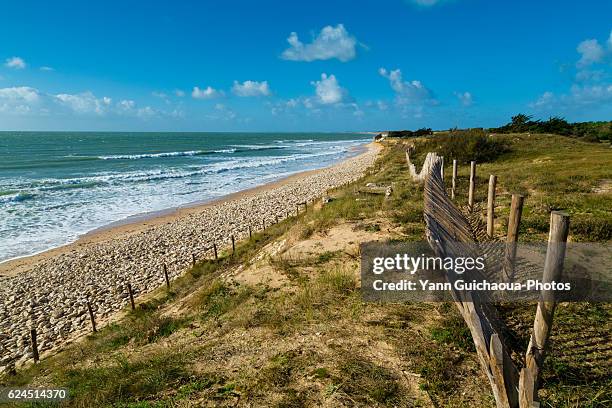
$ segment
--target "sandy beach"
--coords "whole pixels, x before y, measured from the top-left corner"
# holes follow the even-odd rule
[[[297,204],[320,198],[329,189],[358,179],[377,157],[379,146],[371,142],[363,153],[326,168],[298,173],[278,181],[228,195],[208,203],[137,216],[85,235],[76,242],[35,255],[6,262],[0,264],[0,346],[0,371],[12,362],[19,365],[31,358],[29,343],[29,329],[36,327],[39,334],[39,349],[44,352],[60,345],[67,339],[87,330],[88,322],[84,300],[89,295],[95,299],[94,312],[101,318],[109,317],[126,305],[128,297],[124,287],[125,282],[131,282],[136,296],[152,291],[163,284],[162,265],[167,264],[171,279],[181,275],[191,264],[192,254],[199,258],[211,257],[210,245],[214,240],[220,248],[228,246],[230,234],[238,240],[248,236],[248,228],[260,229],[263,223],[269,224],[290,214],[295,216]]]

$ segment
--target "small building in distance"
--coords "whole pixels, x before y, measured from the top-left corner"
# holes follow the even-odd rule
[[[374,140],[375,142],[379,142],[383,140],[387,137],[388,137],[389,133],[388,131],[384,131],[379,133],[374,136]]]

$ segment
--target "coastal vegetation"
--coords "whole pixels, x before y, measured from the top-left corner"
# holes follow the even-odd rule
[[[406,138],[413,137],[417,137],[433,135],[433,132],[431,128],[421,128],[414,131],[407,130],[389,131],[388,133],[388,137]]]
[[[439,134],[434,138],[429,138],[420,149],[422,151],[435,151],[442,156],[455,159],[459,163],[464,164],[474,160],[478,163],[489,162],[510,151],[510,144],[507,139],[490,137],[483,129],[457,130],[455,129],[448,132],[443,132]]]
[[[585,122],[569,123],[563,118],[554,116],[545,121],[540,119],[534,120],[532,116],[520,113],[511,118],[510,122],[500,127],[489,129],[491,132],[502,133],[523,133],[527,132],[534,133],[544,133],[575,137],[580,138],[585,141],[593,142],[604,141],[612,141],[612,121]]]
[[[483,134],[500,133],[504,134],[517,133],[526,133],[558,135],[579,138],[584,141],[593,142],[612,142],[612,121],[578,122],[572,123],[568,122],[562,117],[553,116],[545,120],[538,119],[533,120],[533,116],[520,113],[511,117],[511,121],[504,125],[499,127],[486,128],[462,129],[453,128],[445,132],[436,132],[436,135],[443,134],[450,135],[473,134]],[[388,131],[388,137],[395,138],[413,138],[433,135],[435,133],[429,128],[422,128],[414,131],[406,130]]]
[[[359,293],[359,241],[412,241],[424,239],[422,187],[409,179],[404,152],[409,142],[415,145],[415,160],[421,162],[429,150],[460,160],[457,201],[466,203],[470,160],[478,160],[476,202],[485,201],[488,175],[499,175],[497,233],[504,236],[511,192],[526,194],[520,240],[544,241],[547,235],[549,211],[562,208],[571,215],[570,240],[608,242],[612,237],[612,210],[609,205],[612,192],[612,156],[608,147],[558,135],[518,134],[487,136],[483,131],[453,132],[431,137],[387,140],[379,158],[363,179],[330,191],[328,203],[320,202],[298,217],[290,217],[236,244],[236,253],[223,252],[217,261],[203,259],[171,285],[139,298],[137,311],[125,311],[122,318],[36,364],[0,378],[0,386],[51,386],[68,388],[72,399],[64,405],[75,407],[102,406],[125,407],[238,406],[300,407],[305,406],[383,406],[490,407],[494,401],[476,356],[470,334],[453,303],[366,303]],[[612,351],[607,344],[611,307],[607,304],[574,303],[560,305],[553,327],[552,346],[543,372],[542,407],[602,407],[610,405]],[[525,349],[533,316],[533,306],[502,308],[502,316],[513,330],[512,341]],[[390,196],[369,193],[361,188],[366,184],[393,187]]]

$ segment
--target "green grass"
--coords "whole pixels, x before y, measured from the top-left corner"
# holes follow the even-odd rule
[[[344,362],[339,366],[343,376],[336,381],[339,383],[338,391],[343,393],[350,397],[350,400],[365,406],[379,404],[392,405],[399,402],[401,390],[401,387],[397,377],[386,369],[370,361],[360,358],[346,356]]]
[[[452,346],[467,352],[474,352],[476,351],[470,331],[459,314],[449,309],[451,309],[455,305],[447,304],[442,304],[442,308],[445,314],[441,321],[429,329],[433,340],[440,344]]]

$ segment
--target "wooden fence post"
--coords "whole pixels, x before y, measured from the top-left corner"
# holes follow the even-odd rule
[[[474,202],[475,179],[476,177],[476,163],[475,161],[471,161],[470,166],[470,180],[468,198],[468,204],[471,210],[473,208]]]
[[[537,391],[553,320],[556,303],[554,290],[542,290],[538,304],[532,333],[526,355],[526,367],[530,372],[533,382],[533,400],[537,402]],[[559,282],[562,274],[569,228],[569,214],[558,211],[551,212],[549,237],[544,269],[542,283]]]
[[[167,266],[164,262],[163,266],[163,270],[166,283],[168,289],[170,289],[170,283],[168,274],[167,270]]]
[[[39,362],[39,354],[37,342],[37,336],[36,329],[32,328],[30,332],[32,345],[33,357],[35,363]]]
[[[277,214],[275,216],[275,223],[278,224],[279,220],[279,218]]]
[[[489,182],[488,190],[487,213],[487,235],[492,239],[494,232],[494,211],[495,203],[496,187],[497,177],[494,175],[490,175]]]
[[[508,384],[506,379],[504,376],[504,355],[503,346],[498,334],[494,333],[491,337],[488,345],[489,361],[489,366],[491,369],[491,373],[495,381],[495,386],[497,390],[497,394],[496,395],[498,399],[497,404],[498,407],[510,408],[512,407],[509,396],[509,389],[507,388],[514,386],[514,384]]]
[[[504,276],[502,277],[504,282],[509,282],[513,280],[514,276],[514,265],[516,257],[516,253],[518,236],[524,199],[523,195],[513,194],[511,204],[506,242],[504,266]]]
[[[89,300],[87,300],[87,306],[91,322],[92,326],[92,330],[95,334],[97,331],[95,319],[95,318],[92,307]]]
[[[299,214],[299,204],[296,204],[296,216],[300,215]]]
[[[444,181],[444,158],[442,155],[440,158],[441,163],[440,172],[440,173],[442,181]]]
[[[132,288],[130,283],[127,283],[127,286],[132,310],[135,310],[135,305]]]
[[[308,206],[307,201],[304,202],[305,212],[309,211],[308,210]]]
[[[266,226],[266,224],[265,219],[266,218],[262,219],[262,228],[265,232]]]
[[[457,176],[457,160],[453,159],[452,178],[451,197],[451,199],[455,199],[456,182]]]
[[[214,258],[216,260],[218,260],[218,256],[216,242],[213,242],[213,246]]]
[[[192,266],[195,266],[196,264],[196,257],[194,253],[192,253]]]
[[[233,234],[231,235],[232,249],[232,255],[236,254],[235,253],[235,238]]]
[[[248,225],[248,229],[249,239],[253,238],[252,237],[252,230],[250,225]]]
[[[534,403],[533,396],[536,391],[534,389],[535,383],[530,370],[526,368],[522,368],[520,372],[518,388],[519,390],[519,408],[530,408],[534,407]]]

